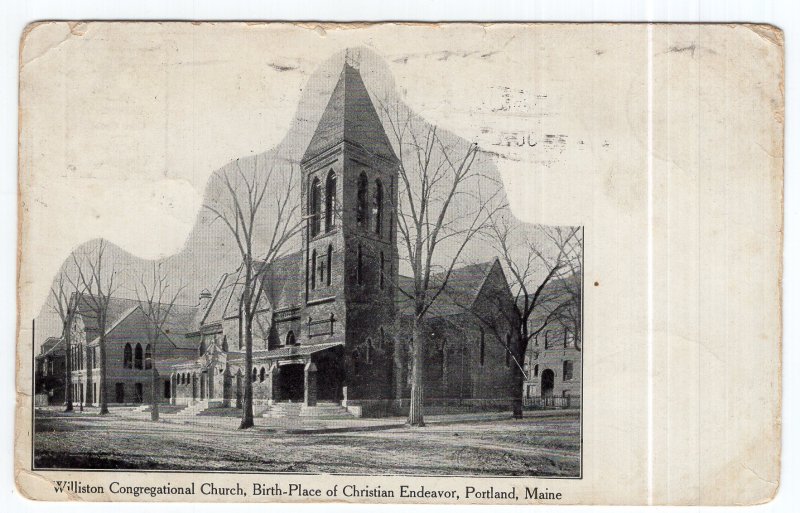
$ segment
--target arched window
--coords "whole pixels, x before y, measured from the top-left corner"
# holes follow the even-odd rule
[[[311,255],[310,272],[309,271],[310,277],[310,287],[313,291],[316,287],[316,271],[317,255],[316,250],[313,250]]]
[[[485,361],[485,333],[483,327],[480,327],[480,365],[483,366]]]
[[[143,354],[142,347],[138,342],[135,347],[134,358],[134,367],[137,369],[143,369]]]
[[[199,347],[199,356],[203,356],[204,355],[206,351],[206,347],[204,339],[201,339],[201,341]]]
[[[315,236],[319,234],[320,230],[321,188],[321,184],[319,178],[314,178],[312,182],[309,194],[309,205],[310,227],[311,235]]]
[[[538,377],[539,371],[539,364],[535,364],[534,367],[534,377]]]
[[[123,368],[131,369],[132,367],[133,351],[130,343],[126,343],[124,350],[124,355]]]
[[[384,289],[385,285],[385,257],[383,252],[381,252],[380,255],[380,274],[379,281],[380,289]]]
[[[266,372],[264,367],[261,367],[259,374],[259,380],[260,382],[264,382],[265,380]]]
[[[331,285],[331,278],[332,256],[332,251],[333,253],[332,245],[329,245],[327,251],[327,257],[326,264],[327,268],[326,281],[326,285],[329,286]]]
[[[288,346],[296,345],[296,340],[294,332],[290,330],[287,334],[286,336],[286,340],[285,345]]]
[[[337,206],[336,195],[337,193],[336,178],[335,174],[332,169],[328,174],[326,179],[325,206],[325,228],[326,232],[332,230],[335,225],[335,213]]]
[[[367,364],[368,364],[372,363],[373,353],[373,346],[371,338],[367,339],[366,353],[366,357],[365,359]]]
[[[256,382],[258,377],[258,372],[256,368],[254,367],[252,370],[252,382]]]
[[[505,366],[509,366],[510,362],[511,350],[511,334],[510,332],[506,334],[505,343]]]
[[[152,369],[153,365],[152,358],[152,354],[151,345],[147,344],[145,348],[145,369]]]
[[[373,209],[374,227],[374,231],[377,235],[381,235],[382,225],[383,195],[383,187],[380,179],[376,179],[375,184],[375,190],[373,196]]]
[[[359,243],[357,250],[357,263],[356,276],[356,280],[359,285],[363,283],[363,253],[361,245]]]
[[[573,377],[573,362],[566,360],[563,363],[563,371],[562,375],[563,377],[563,381],[570,381]]]
[[[357,196],[357,202],[356,211],[357,223],[361,226],[366,226],[368,213],[367,208],[367,198],[368,180],[366,173],[362,172],[359,177]]]

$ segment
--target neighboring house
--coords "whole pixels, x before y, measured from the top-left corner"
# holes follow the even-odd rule
[[[66,354],[63,339],[56,337],[48,337],[40,348],[40,354],[35,357],[35,393],[37,397],[37,406],[63,404],[65,400],[65,385]]]
[[[168,401],[172,394],[168,377],[171,369],[159,364],[171,362],[177,357],[187,358],[195,354],[196,349],[192,341],[185,337],[197,308],[178,305],[173,306],[154,351],[147,337],[148,318],[138,300],[111,298],[108,309],[105,338],[106,342],[106,399],[108,403],[136,404],[150,401],[154,362],[159,375],[166,375],[156,393],[160,399]],[[70,360],[72,376],[73,402],[99,405],[99,384],[100,364],[99,331],[95,315],[86,296],[81,296],[77,302],[76,314],[72,329],[72,356]]]
[[[548,323],[548,315],[565,300],[564,282],[559,279],[548,284],[542,296],[545,298],[539,308],[534,309],[529,322],[530,333],[539,332],[529,343],[528,350],[525,359],[525,372],[528,378],[524,385],[524,397],[529,404],[542,404],[542,398],[548,404],[559,406],[568,404],[564,398],[570,397],[569,406],[578,406],[581,397],[582,365],[581,337],[573,323],[565,322],[557,315],[552,315]],[[573,280],[572,287],[577,277],[569,277],[565,280]]]

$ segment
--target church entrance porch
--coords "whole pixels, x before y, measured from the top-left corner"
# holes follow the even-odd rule
[[[260,365],[267,370],[268,377],[265,384],[265,392],[270,404],[278,402],[289,403],[302,403],[304,407],[315,406],[318,401],[331,402],[338,402],[342,400],[343,373],[341,369],[343,352],[341,343],[331,343],[304,346],[298,345],[282,347],[269,351],[260,362],[255,362],[252,379],[255,385],[260,386],[263,379],[257,370]]]

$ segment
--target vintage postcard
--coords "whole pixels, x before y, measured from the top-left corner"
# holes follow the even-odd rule
[[[20,47],[19,228],[16,484],[26,498],[53,501],[387,502],[477,504],[758,504],[774,497],[780,481],[781,289],[783,154],[783,36],[778,28],[758,25],[560,24],[420,24],[41,22],[26,27]]]

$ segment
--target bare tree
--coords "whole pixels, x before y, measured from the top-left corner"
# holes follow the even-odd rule
[[[179,286],[171,290],[167,275],[162,273],[161,266],[153,262],[152,267],[152,273],[148,276],[142,275],[136,287],[136,294],[143,312],[147,320],[146,333],[150,349],[150,358],[152,374],[151,391],[151,421],[159,420],[158,398],[159,380],[157,351],[159,339],[164,332],[166,323],[178,297],[185,287]]]
[[[245,351],[245,375],[249,377],[249,371],[252,367],[253,337],[253,323],[264,293],[264,270],[268,269],[274,261],[284,253],[294,237],[300,233],[301,221],[298,214],[300,205],[295,196],[294,165],[290,164],[288,173],[282,176],[276,176],[274,162],[267,170],[259,170],[257,157],[252,168],[244,172],[237,158],[234,169],[229,168],[221,174],[221,192],[203,206],[213,214],[215,220],[220,220],[227,228],[230,235],[236,243],[241,259],[240,279],[243,290],[240,300],[240,311],[242,316]],[[246,429],[253,426],[253,398],[252,381],[245,378],[242,419],[239,428]],[[266,234],[266,240],[261,239]]]
[[[107,401],[106,356],[106,331],[108,324],[108,311],[110,302],[118,286],[117,278],[118,272],[113,263],[108,261],[106,254],[107,242],[103,239],[99,239],[94,248],[85,251],[79,256],[73,253],[72,258],[76,267],[81,291],[77,301],[86,307],[85,315],[93,318],[96,323],[99,337],[100,367],[98,388],[100,396],[100,415],[109,414]]]
[[[461,261],[464,250],[475,237],[485,229],[494,211],[502,207],[499,203],[501,189],[496,181],[480,173],[474,165],[480,152],[476,143],[466,144],[460,139],[441,132],[435,125],[430,125],[398,102],[381,104],[382,112],[389,126],[389,134],[399,158],[399,193],[397,226],[401,258],[409,264],[413,281],[413,290],[400,290],[414,305],[411,352],[411,397],[408,424],[412,426],[424,426],[423,406],[424,396],[424,352],[427,345],[427,331],[424,327],[429,309],[446,287],[454,267]]]
[[[53,311],[58,315],[62,325],[62,336],[65,346],[66,359],[65,374],[65,412],[73,412],[72,383],[71,367],[72,361],[72,348],[71,339],[73,322],[75,315],[75,303],[77,298],[78,288],[73,277],[69,275],[69,261],[60,272],[55,282],[51,288],[52,306]]]
[[[490,226],[492,243],[509,275],[509,284],[514,295],[514,306],[508,314],[516,317],[514,324],[519,326],[519,343],[510,349],[515,362],[515,397],[513,407],[514,418],[523,418],[522,402],[524,371],[522,365],[530,340],[534,338],[553,322],[570,322],[577,341],[580,335],[580,281],[576,287],[574,276],[580,277],[582,229],[578,227],[541,227],[532,232],[502,216],[497,215]],[[481,319],[490,328],[494,327],[494,319]]]

